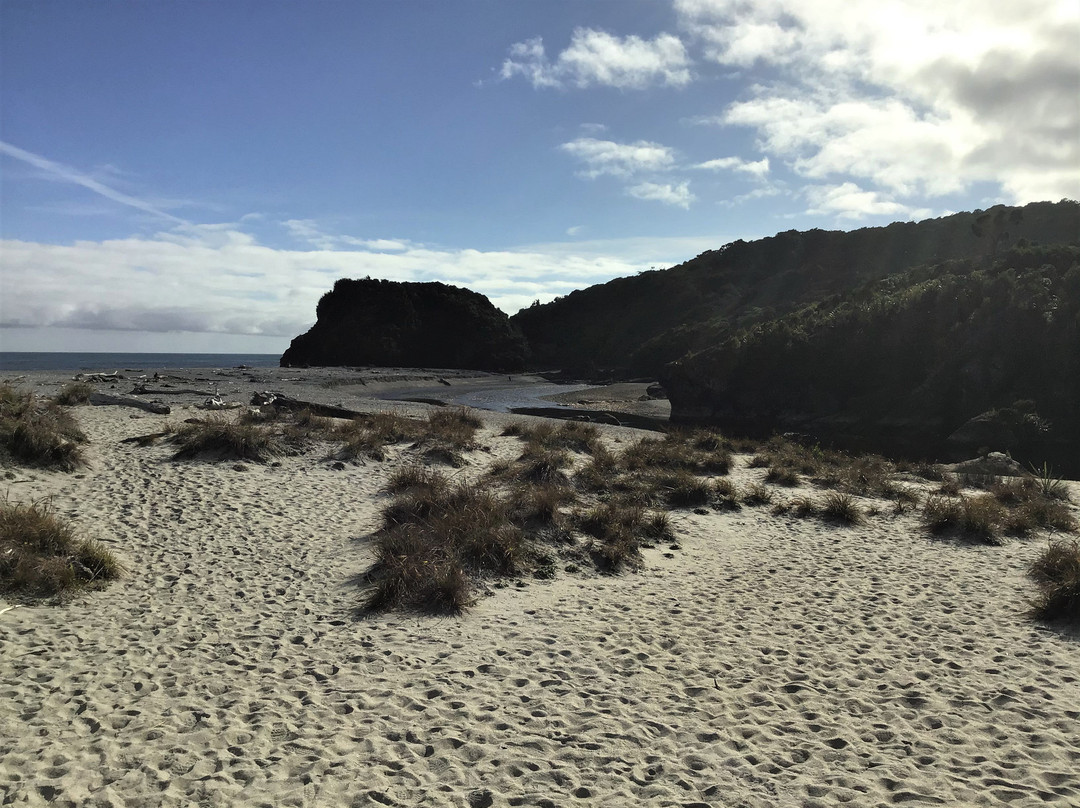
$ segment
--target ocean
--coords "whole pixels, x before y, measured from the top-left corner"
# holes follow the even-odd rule
[[[13,372],[31,371],[96,372],[111,372],[117,370],[135,370],[181,368],[228,368],[243,365],[250,367],[278,367],[280,354],[149,353],[9,352],[0,352],[0,371]]]

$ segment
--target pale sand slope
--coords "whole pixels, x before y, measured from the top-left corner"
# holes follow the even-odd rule
[[[1033,588],[1022,572],[1046,538],[991,548],[929,538],[913,517],[883,513],[857,529],[769,515],[766,509],[673,516],[682,549],[649,551],[644,572],[609,578],[564,577],[496,591],[460,620],[394,615],[357,619],[358,576],[367,566],[366,537],[378,523],[379,489],[395,462],[332,469],[322,448],[271,466],[171,462],[167,445],[140,449],[117,441],[196,414],[193,409],[165,418],[105,406],[77,411],[92,441],[93,466],[84,476],[20,472],[6,487],[11,498],[28,499],[53,491],[57,509],[122,554],[132,571],[126,579],[65,606],[26,606],[0,615],[0,804],[74,806],[555,806],[1080,805],[1080,632],[1039,628],[1020,615]],[[469,473],[480,474],[482,461],[519,452],[517,439],[501,437],[494,417]],[[759,479],[742,458],[736,480]]]

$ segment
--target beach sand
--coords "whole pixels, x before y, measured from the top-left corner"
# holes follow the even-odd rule
[[[273,465],[172,461],[168,444],[143,447],[119,442],[201,414],[196,395],[175,395],[169,417],[114,406],[78,408],[77,415],[89,437],[90,466],[76,475],[16,469],[3,486],[12,501],[52,496],[55,510],[118,553],[130,571],[124,579],[60,605],[30,605],[0,613],[0,804],[23,806],[835,806],[1080,806],[1080,629],[1033,624],[1022,615],[1035,589],[1023,570],[1047,543],[1045,534],[993,548],[929,536],[911,513],[895,517],[888,506],[857,528],[770,514],[767,508],[671,514],[679,546],[646,550],[643,571],[610,577],[562,573],[556,581],[524,580],[493,590],[461,618],[435,618],[397,613],[364,617],[356,612],[387,475],[411,456],[409,447],[392,447],[389,460],[334,468],[324,446]],[[495,459],[516,457],[521,443],[499,433],[511,416],[486,414],[482,445],[459,474],[478,477]],[[328,403],[423,412],[424,407],[366,400],[345,385],[325,386],[313,374],[291,391]],[[265,380],[236,370],[233,398],[245,401]],[[764,476],[742,456],[731,476],[741,485]],[[612,426],[605,440],[626,444],[638,433]],[[46,393],[61,381],[36,375],[27,380]]]

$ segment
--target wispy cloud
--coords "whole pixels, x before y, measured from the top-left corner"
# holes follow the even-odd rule
[[[673,150],[660,144],[647,141],[639,141],[632,143],[620,143],[592,138],[579,138],[561,145],[560,149],[584,163],[586,167],[581,173],[583,177],[592,178],[607,175],[625,178],[644,171],[661,171],[672,167],[675,162]]]
[[[650,40],[635,36],[619,37],[603,31],[585,28],[574,29],[569,46],[552,61],[548,59],[542,39],[538,37],[512,45],[500,71],[500,78],[507,79],[520,75],[537,88],[548,88],[605,86],[623,89],[643,89],[652,85],[684,86],[691,81],[690,62],[683,44],[678,37],[663,32]]]
[[[695,165],[696,169],[712,171],[734,171],[744,173],[762,179],[768,174],[770,167],[769,159],[765,157],[757,161],[747,161],[739,157],[730,156],[728,157],[712,159]]]
[[[175,224],[188,224],[187,221],[163,210],[149,202],[123,193],[103,183],[86,173],[7,143],[0,140],[0,153],[32,166],[46,173],[50,178],[82,187],[114,202],[139,210]]]
[[[688,209],[690,205],[696,198],[689,190],[689,183],[684,181],[679,183],[662,183],[644,182],[626,188],[626,195],[639,199],[653,201],[658,201],[664,204]]]

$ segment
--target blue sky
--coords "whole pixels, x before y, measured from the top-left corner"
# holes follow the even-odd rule
[[[515,1],[508,0],[103,2],[5,0],[0,6],[0,272],[0,348],[7,350],[279,351],[313,323],[316,301],[341,276],[441,281],[476,289],[506,311],[642,269],[674,265],[739,238],[752,239],[791,229],[849,229],[1007,203],[1080,198],[1080,6],[1073,0],[950,1],[829,0]]]

